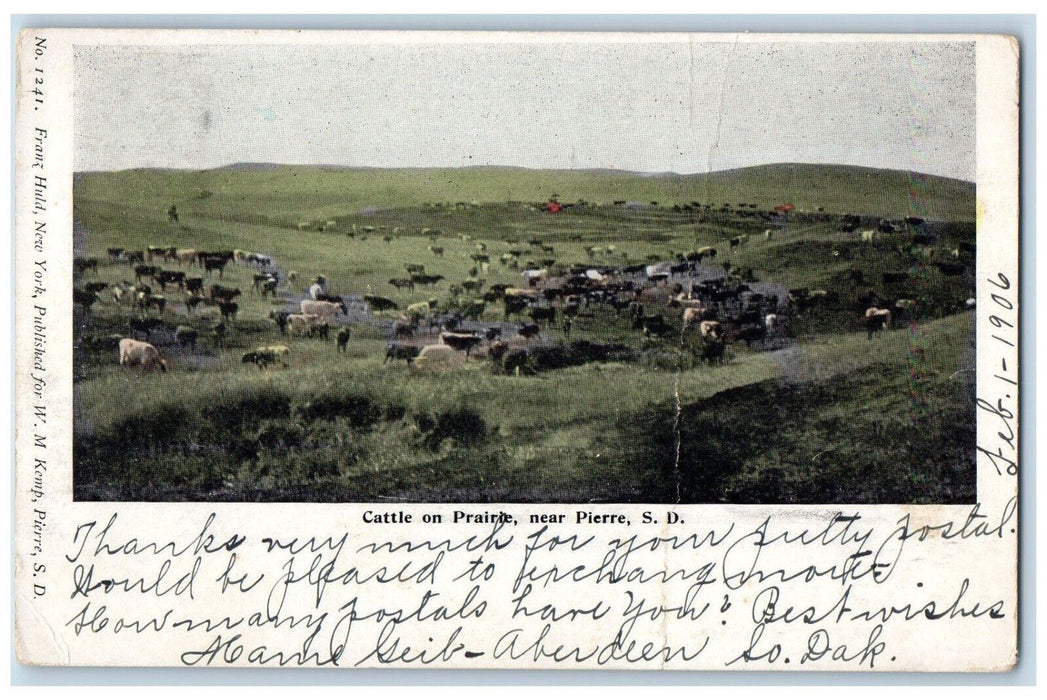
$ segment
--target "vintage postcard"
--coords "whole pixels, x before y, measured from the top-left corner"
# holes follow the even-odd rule
[[[116,30],[33,29],[18,36],[16,142],[16,651],[23,664],[88,666],[915,671],[1006,671],[1018,660],[1018,42],[1003,36]]]

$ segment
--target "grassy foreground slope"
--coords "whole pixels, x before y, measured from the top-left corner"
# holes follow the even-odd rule
[[[918,337],[903,328],[871,343],[861,334],[825,336],[775,352],[741,354],[725,367],[641,371],[627,363],[594,363],[530,377],[498,376],[478,362],[445,373],[421,373],[381,364],[381,341],[360,344],[349,359],[334,366],[310,365],[264,374],[229,357],[226,372],[133,376],[115,369],[93,383],[80,408],[94,418],[90,433],[77,435],[77,491],[80,498],[190,499],[368,501],[385,497],[426,501],[617,501],[682,502],[964,502],[974,498],[972,387],[966,379],[971,316],[962,314],[921,326]]]

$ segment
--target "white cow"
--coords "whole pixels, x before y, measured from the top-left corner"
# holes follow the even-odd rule
[[[198,251],[194,249],[177,249],[175,256],[179,265],[184,264],[191,266],[197,261]]]
[[[322,321],[320,317],[315,315],[297,314],[292,314],[287,317],[287,327],[289,335],[295,335],[304,336],[313,334],[319,327]]]
[[[121,366],[128,367],[140,366],[147,371],[158,368],[163,372],[167,372],[167,364],[165,360],[161,359],[157,348],[149,343],[128,338],[122,338],[119,342],[119,362]]]
[[[686,309],[697,309],[704,312],[705,307],[701,299],[691,298],[687,297],[686,293],[682,292],[675,297],[676,305]]]
[[[697,308],[684,308],[682,320],[683,322],[682,329],[685,330],[693,324],[696,323],[700,323],[702,314],[704,310]]]
[[[432,367],[448,367],[462,363],[462,358],[452,346],[440,344],[425,345],[419,353],[413,364],[414,367],[421,369]]]
[[[671,274],[671,265],[668,263],[658,263],[656,264],[645,266],[645,272],[648,277],[665,274]]]
[[[700,333],[703,338],[710,338],[714,340],[719,339],[722,329],[720,322],[716,321],[702,321],[699,326]]]
[[[326,296],[328,292],[327,284],[320,282],[314,282],[309,288],[310,297],[314,300],[318,300],[322,296]]]
[[[336,317],[344,310],[341,304],[335,302],[325,301],[302,300],[300,303],[301,314],[316,316],[324,320]]]

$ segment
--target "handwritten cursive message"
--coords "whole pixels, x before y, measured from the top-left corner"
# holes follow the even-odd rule
[[[79,524],[64,556],[69,634],[108,646],[159,643],[170,652],[170,662],[187,666],[360,666],[535,667],[748,668],[777,669],[823,667],[888,670],[901,659],[911,634],[928,635],[947,647],[958,626],[977,634],[1012,623],[1014,610],[994,588],[991,572],[974,566],[928,576],[918,562],[926,548],[1014,537],[1015,502],[996,512],[972,505],[961,518],[923,524],[908,516],[884,527],[866,519],[860,511],[825,513],[821,518],[767,517],[756,523],[688,523],[676,512],[645,512],[627,536],[616,512],[603,518],[586,511],[526,515],[503,511],[481,518],[465,533],[455,524],[427,524],[415,538],[380,521],[445,520],[440,514],[399,511],[379,518],[370,510],[360,517],[376,525],[364,536],[341,532],[304,536],[289,528],[258,536],[244,534],[232,521],[209,514],[186,537],[148,539],[120,515]]]

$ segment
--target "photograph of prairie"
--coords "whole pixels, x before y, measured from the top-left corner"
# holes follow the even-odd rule
[[[975,49],[972,42],[894,38],[873,41],[704,38],[700,35],[355,35],[324,42],[79,47],[76,54],[72,246],[74,257],[74,493],[77,500],[158,501],[717,503],[757,504],[966,503],[975,501]]]

